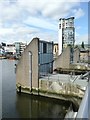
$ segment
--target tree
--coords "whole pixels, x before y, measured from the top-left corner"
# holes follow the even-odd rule
[[[84,42],[82,42],[81,47],[84,48]]]
[[[1,45],[5,47],[6,45],[7,44],[2,42]]]

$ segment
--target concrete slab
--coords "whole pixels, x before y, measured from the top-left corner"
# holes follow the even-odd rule
[[[81,86],[81,88],[85,89],[88,84],[86,77],[85,79],[81,79],[80,76],[82,75],[72,75],[72,76],[68,74],[49,74],[49,75],[39,79],[42,80],[46,80],[55,81],[59,81],[63,83],[67,83],[70,82],[74,84],[76,84]]]

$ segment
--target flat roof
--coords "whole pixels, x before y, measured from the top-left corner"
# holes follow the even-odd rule
[[[63,19],[62,20],[74,19],[76,17],[71,17],[67,18],[60,18],[59,20]]]
[[[52,44],[53,42],[54,41],[49,41],[39,40],[39,42],[47,43]]]

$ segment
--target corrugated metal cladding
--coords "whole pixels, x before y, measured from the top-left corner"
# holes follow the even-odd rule
[[[52,73],[53,69],[53,43],[51,42],[40,41],[39,44],[39,69],[40,77],[44,75],[46,75],[50,73]]]

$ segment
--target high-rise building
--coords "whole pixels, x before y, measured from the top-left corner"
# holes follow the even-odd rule
[[[74,21],[74,17],[71,17],[66,19],[64,18],[60,18],[59,21],[59,56],[61,54],[64,49],[65,48],[69,45],[70,45],[74,46],[75,38],[75,34]]]

